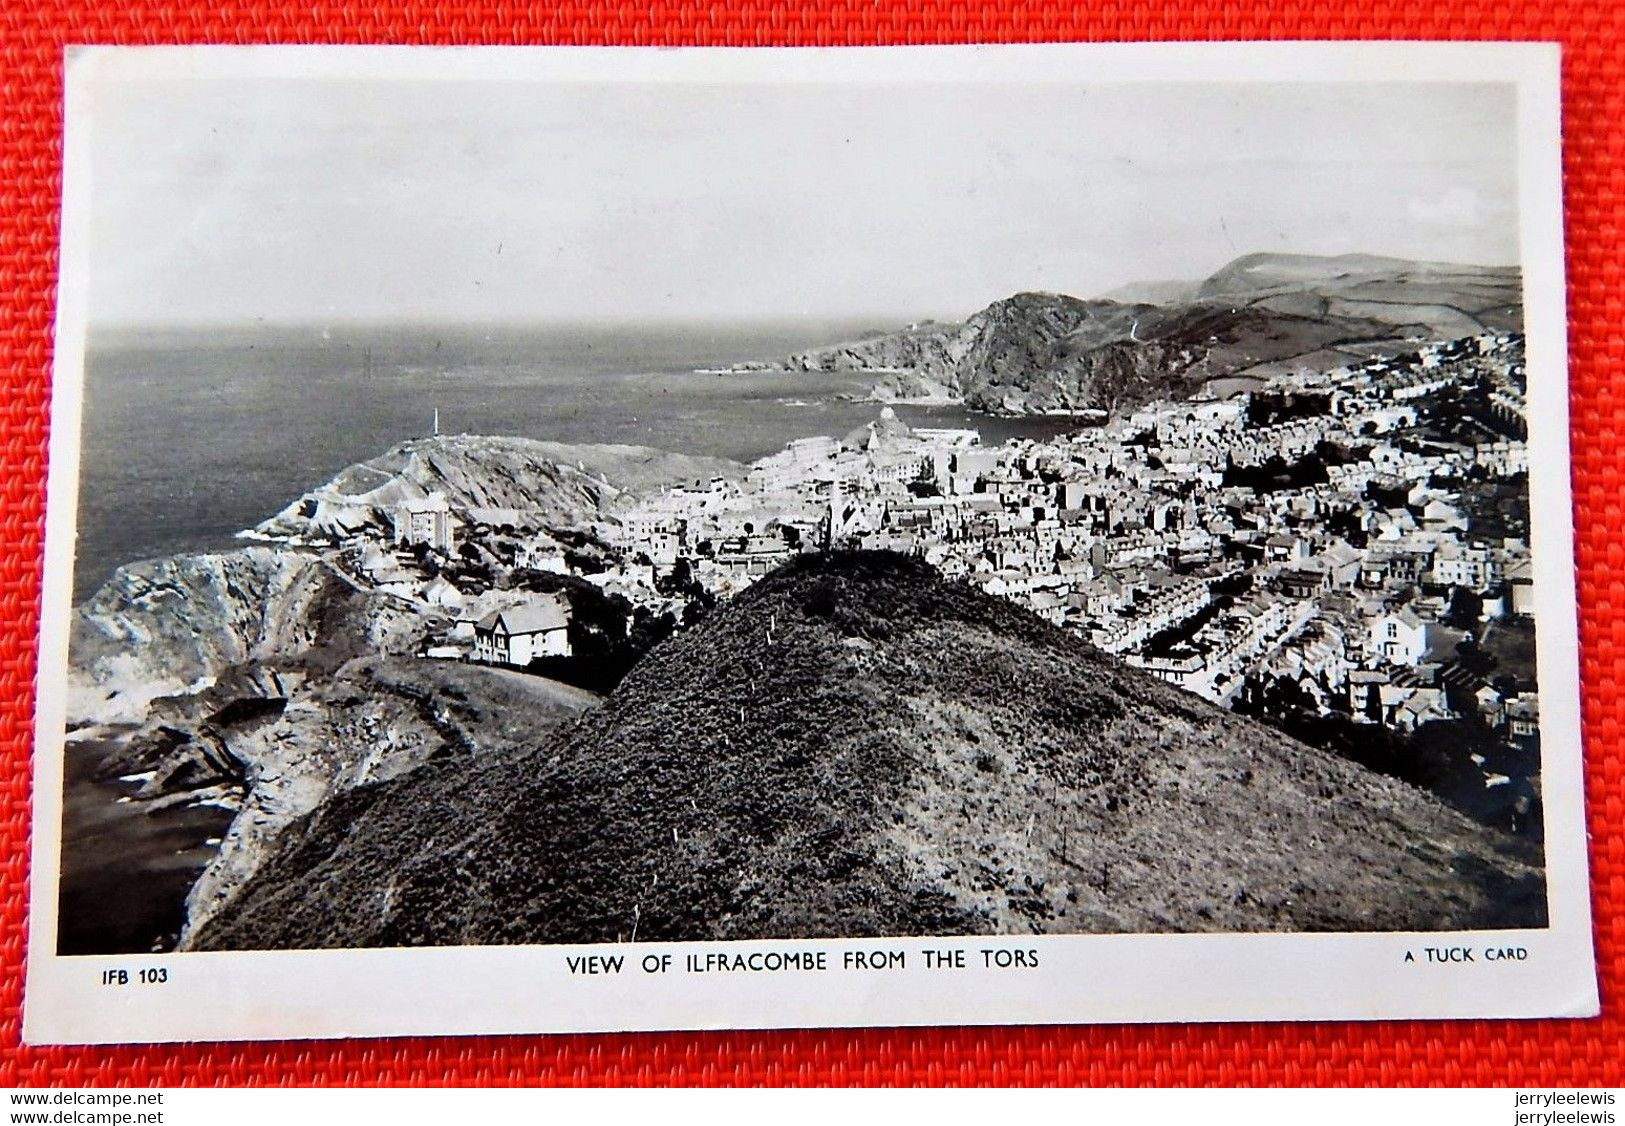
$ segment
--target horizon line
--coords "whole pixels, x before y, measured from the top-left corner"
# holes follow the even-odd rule
[[[901,313],[831,313],[742,314],[615,316],[533,316],[487,317],[442,314],[321,317],[311,315],[153,319],[99,319],[91,316],[85,323],[85,331],[195,330],[230,329],[330,329],[442,327],[502,329],[520,328],[643,327],[661,326],[792,325],[848,324],[869,321],[885,323],[876,327],[892,327],[898,324],[957,319]]]
[[[925,322],[958,323],[998,302],[1019,294],[1032,293],[1122,304],[1163,304],[1159,302],[1129,302],[1110,295],[1141,286],[1176,285],[1197,286],[1237,264],[1251,258],[1324,261],[1375,260],[1421,267],[1516,271],[1522,278],[1522,262],[1480,262],[1415,259],[1358,250],[1329,255],[1289,251],[1256,251],[1238,255],[1206,275],[1181,278],[1138,278],[1086,296],[1041,287],[1019,288],[956,315],[894,310],[808,313],[804,312],[723,314],[542,315],[354,314],[325,317],[316,314],[182,317],[166,319],[85,318],[84,332],[186,331],[264,329],[333,329],[404,328],[437,326],[484,329],[691,326],[754,325],[766,326],[855,324],[868,321],[880,329]]]

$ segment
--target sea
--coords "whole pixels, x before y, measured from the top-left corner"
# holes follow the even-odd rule
[[[572,443],[625,443],[747,462],[774,452],[796,437],[844,435],[878,416],[881,405],[862,401],[873,379],[858,374],[783,372],[714,374],[703,370],[751,360],[776,360],[803,348],[862,337],[878,329],[872,324],[805,321],[775,324],[587,326],[352,325],[98,330],[91,335],[86,356],[74,601],[89,597],[121,564],[162,555],[230,548],[236,532],[256,524],[349,465],[431,432],[437,410],[442,433],[510,435]],[[119,740],[107,737],[69,744],[64,814],[59,949],[63,954],[134,953],[172,949],[183,919],[185,896],[229,825],[230,814],[214,806],[177,804],[154,809],[131,799],[135,785],[109,777]],[[998,418],[956,408],[897,405],[897,414],[909,424],[979,429],[986,443],[1064,433],[1077,424],[1065,418]]]
[[[108,766],[119,747],[119,735],[70,741],[65,748],[65,778],[58,920],[58,952],[63,955],[142,953],[174,949],[186,920],[185,901],[194,883],[215,854],[234,814],[212,803],[177,803],[154,808],[134,797],[140,787],[132,780],[109,776]]]
[[[881,406],[863,400],[874,378],[852,373],[783,372],[713,374],[704,370],[747,360],[778,360],[799,349],[862,337],[885,327],[855,322],[798,321],[779,323],[652,325],[376,325],[105,329],[91,333],[86,358],[74,599],[81,602],[122,563],[170,554],[230,547],[235,532],[251,527],[343,469],[431,431],[437,409],[442,432],[518,436],[571,443],[625,443],[748,462],[776,451],[796,437],[845,434],[877,416]],[[1061,417],[991,417],[955,407],[898,405],[897,414],[910,424],[979,428],[986,443],[1063,433],[1077,424]]]

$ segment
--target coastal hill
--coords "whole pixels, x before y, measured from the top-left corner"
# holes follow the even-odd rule
[[[1522,276],[1518,267],[1496,267],[1413,261],[1367,255],[1328,257],[1279,254],[1256,254],[1240,257],[1200,283],[1194,296],[1201,300],[1239,301],[1255,307],[1313,316],[1366,317],[1395,324],[1420,322],[1442,337],[1457,337],[1485,331],[1522,331]]]
[[[798,558],[650,652],[601,706],[509,753],[438,758],[403,776],[341,792],[283,831],[251,878],[188,939],[190,949],[703,939],[941,933],[1330,930],[1429,930],[1542,925],[1545,915],[1538,850],[1471,823],[1427,795],[1206,704],[1112,658],[1009,603],[944,580],[924,563],[885,553],[846,553]]]
[[[1521,274],[1517,267],[1497,267],[1417,261],[1357,254],[1330,257],[1260,253],[1240,257],[1205,279],[1132,283],[1102,295],[1103,299],[1126,303],[1186,304],[1199,300],[1224,301],[1274,308],[1303,315],[1331,315],[1365,317],[1397,324],[1422,323],[1438,335],[1456,336],[1489,330],[1520,330],[1522,322]]]
[[[395,599],[360,586],[319,549],[296,546],[365,530],[388,537],[392,506],[439,491],[458,518],[479,507],[523,509],[537,529],[565,528],[594,521],[640,493],[684,482],[742,475],[745,467],[723,459],[683,455],[636,446],[559,444],[520,438],[458,435],[415,440],[345,470],[254,529],[253,537],[274,542],[215,553],[171,556],[125,564],[75,610],[70,629],[69,719],[77,723],[140,723],[150,702],[159,696],[188,694],[239,665],[290,660],[326,673],[359,654],[408,654],[418,641],[416,616]]]
[[[257,528],[256,533],[273,538],[341,536],[362,527],[388,528],[391,508],[439,492],[452,512],[462,518],[472,508],[520,510],[531,518],[534,528],[565,527],[590,521],[608,511],[624,497],[678,483],[744,476],[744,466],[724,459],[675,453],[641,446],[593,444],[567,444],[514,437],[448,435],[406,442],[375,458],[347,467],[329,482],[309,492]]]
[[[1369,256],[1248,255],[1196,283],[1149,283],[1094,300],[1047,293],[1022,293],[993,303],[963,322],[924,322],[896,332],[794,353],[784,363],[792,370],[872,371],[876,374],[875,397],[962,403],[976,409],[1006,413],[1119,409],[1161,397],[1181,398],[1229,376],[1265,376],[1300,366],[1327,367],[1402,350],[1407,340],[1447,338],[1521,328],[1521,283],[1518,269],[1410,262]]]

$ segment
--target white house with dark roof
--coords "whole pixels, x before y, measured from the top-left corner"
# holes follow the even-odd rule
[[[485,663],[523,667],[536,658],[548,656],[570,656],[571,650],[568,634],[568,609],[558,596],[548,596],[521,605],[491,612],[475,624],[474,660]]]
[[[1390,662],[1401,665],[1413,665],[1422,660],[1428,649],[1427,624],[1407,608],[1382,616],[1372,623],[1368,649]]]

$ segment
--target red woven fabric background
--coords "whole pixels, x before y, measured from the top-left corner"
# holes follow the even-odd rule
[[[712,7],[675,2],[350,4],[313,0],[107,3],[7,0],[0,8],[0,351],[7,391],[0,416],[0,837],[0,1084],[357,1084],[486,1083],[1298,1085],[1625,1085],[1625,645],[1625,544],[1618,542],[1625,467],[1625,239],[1625,53],[1625,8],[1600,0],[1554,0],[1527,6],[1496,0],[1440,0],[1430,5],[1362,0],[1199,0],[1186,4],[1109,0],[1093,9],[1052,0],[992,3],[831,0],[801,8],[748,0],[727,0]],[[61,53],[65,44],[212,42],[804,45],[995,41],[1234,39],[1537,39],[1562,41],[1571,388],[1588,798],[1598,947],[1605,1016],[1593,1021],[1137,1026],[604,1035],[63,1049],[24,1049],[19,1034],[27,902],[31,735],[60,176]]]

